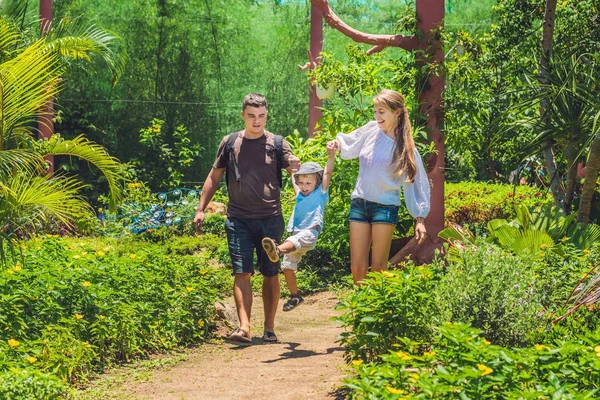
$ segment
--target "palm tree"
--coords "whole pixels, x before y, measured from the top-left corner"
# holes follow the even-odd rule
[[[120,163],[108,154],[104,148],[80,136],[71,140],[66,140],[56,135],[45,141],[36,141],[34,125],[45,104],[59,92],[63,85],[61,78],[71,60],[91,60],[92,55],[97,55],[108,61],[115,82],[123,71],[124,58],[112,50],[112,46],[119,38],[97,27],[81,29],[62,21],[44,37],[33,40],[25,38],[17,23],[9,17],[0,14],[0,255],[4,262],[4,245],[13,243],[17,232],[34,228],[39,222],[52,218],[71,226],[75,220],[93,215],[91,207],[79,192],[83,184],[74,177],[62,174],[48,175],[43,156],[62,155],[78,157],[97,167],[106,178],[109,186],[110,206],[114,208],[120,197],[123,175]]]

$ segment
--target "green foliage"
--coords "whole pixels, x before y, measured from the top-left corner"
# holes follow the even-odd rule
[[[199,238],[175,238],[156,245],[141,240],[73,239],[62,239],[51,237],[30,240],[23,246],[24,260],[0,271],[0,307],[8,312],[0,313],[0,352],[4,355],[0,362],[0,372],[10,375],[13,368],[30,370],[36,380],[35,371],[46,371],[65,381],[75,382],[93,370],[100,370],[112,363],[129,360],[182,345],[201,342],[208,337],[214,314],[214,302],[229,291],[229,269],[222,268],[213,260],[223,239],[210,235]],[[5,398],[5,393],[0,391],[0,397]],[[48,380],[50,387],[55,380]]]
[[[354,361],[357,376],[346,380],[346,386],[352,389],[352,399],[398,399],[403,398],[426,399],[466,398],[489,399],[558,398],[595,398],[600,390],[600,331],[582,333],[578,339],[541,344],[521,349],[512,349],[493,344],[481,336],[481,331],[462,324],[447,324],[438,328],[428,351],[422,352],[418,343],[405,339],[400,347],[402,351],[392,351],[382,357],[383,363],[366,364]]]
[[[524,185],[518,186],[495,184],[480,182],[462,182],[460,183],[446,183],[444,201],[446,222],[460,225],[472,230],[478,235],[485,233],[487,223],[493,219],[504,218],[514,218],[516,214],[515,207],[520,204],[529,208],[553,203],[551,195],[537,188]]]
[[[431,294],[439,278],[430,267],[416,267],[411,265],[400,271],[386,271],[382,273],[371,273],[361,286],[342,300],[338,308],[344,311],[339,320],[343,327],[348,329],[340,335],[340,341],[346,350],[347,357],[370,361],[392,349],[404,336],[424,344],[431,338],[433,317],[437,314],[438,305]]]
[[[197,144],[191,144],[188,130],[182,125],[178,126],[172,134],[170,141],[163,130],[164,121],[154,117],[150,126],[140,131],[139,142],[142,146],[143,153],[139,158],[135,158],[132,163],[138,166],[138,179],[147,182],[153,190],[163,190],[181,187],[185,173],[192,168],[194,159],[200,154],[202,147]],[[143,163],[142,160],[149,161],[154,161]]]
[[[218,214],[210,214],[206,216],[202,228],[204,234],[212,234],[216,235],[225,236],[225,221],[226,217]]]
[[[493,246],[482,243],[479,248],[467,248],[461,251],[460,257],[447,266],[445,275],[435,289],[435,301],[440,311],[435,317],[438,325],[449,321],[467,323],[483,330],[486,337],[496,343],[509,346],[528,344],[527,334],[544,325],[545,321],[539,314],[543,311],[542,296],[538,289],[538,281],[530,261],[513,256]]]
[[[66,399],[72,398],[67,384],[52,374],[44,373],[34,369],[13,369],[8,372],[4,372],[0,373],[0,393],[5,400],[43,400]]]

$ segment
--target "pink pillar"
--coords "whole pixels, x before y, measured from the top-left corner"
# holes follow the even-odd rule
[[[426,116],[427,120],[426,127],[429,138],[434,143],[438,154],[433,154],[428,161],[431,168],[428,174],[432,186],[431,195],[431,209],[426,221],[426,229],[431,237],[438,239],[438,233],[444,229],[444,183],[445,179],[444,172],[445,168],[444,151],[444,138],[441,131],[444,116],[443,103],[444,77],[442,68],[437,68],[438,74],[430,73],[423,90],[419,97],[420,113]],[[439,39],[443,25],[445,11],[444,0],[416,0],[417,26],[423,37],[422,49],[427,49],[425,56],[433,59],[435,65],[442,66],[444,59],[443,47]],[[418,62],[420,67],[425,64],[425,59]]]
[[[38,124],[39,138],[42,139],[51,137],[54,133],[53,119],[54,111],[53,100],[49,100],[47,104],[44,105],[42,112],[38,119]],[[48,31],[50,22],[51,23],[53,14],[52,9],[52,0],[40,0],[41,35],[44,35]],[[54,171],[54,156],[47,156],[46,160],[49,164],[49,172],[51,175]]]
[[[310,52],[314,57],[318,57],[322,51],[323,37],[323,15],[321,10],[313,4],[311,7],[310,34]],[[313,137],[318,122],[322,116],[321,108],[323,104],[322,100],[317,97],[316,90],[316,86],[311,83],[309,86],[309,125],[308,134],[309,138]]]

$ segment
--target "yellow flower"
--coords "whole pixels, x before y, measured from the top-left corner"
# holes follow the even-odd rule
[[[49,331],[52,331],[54,329],[50,326],[48,326],[45,328]]]
[[[10,339],[9,338],[8,343],[11,348],[14,348],[18,346],[19,345],[19,341],[18,341],[14,339]]]
[[[73,259],[78,259],[82,256],[75,254],[77,255],[73,255]]]
[[[97,251],[95,254],[98,256],[104,256],[105,254],[105,252],[101,251]]]
[[[536,350],[540,351],[544,350],[548,350],[549,352],[550,348],[544,345],[538,344],[535,345]]]
[[[102,320],[106,318],[104,315],[99,315],[99,319]]]
[[[21,266],[17,264],[17,266],[16,264],[13,268],[15,272],[16,271],[17,272],[22,270],[22,267]]]
[[[195,289],[192,287],[188,287],[190,286],[186,287],[186,288],[188,292],[191,292]]]
[[[363,360],[353,360],[352,363],[352,365],[356,366],[356,367],[360,366],[363,362]]]
[[[204,327],[205,323],[203,320],[198,320],[198,323],[199,327],[202,327],[200,328]]]
[[[86,256],[88,253],[85,251],[84,250],[81,254],[82,256]]]
[[[84,347],[91,347],[91,346],[88,342],[84,341],[81,342]]]
[[[406,361],[410,360],[413,358],[404,352],[397,352],[396,354],[401,360]]]
[[[383,271],[382,273],[384,276],[390,278],[388,277],[393,277],[393,274],[391,272],[387,271]]]
[[[430,351],[432,352],[424,352],[424,356],[427,357],[432,357],[436,355],[437,353],[434,351]]]
[[[27,357],[27,360],[31,363],[35,363],[37,360],[37,358],[32,356],[28,356],[30,357]]]
[[[491,374],[493,371],[494,370],[490,368],[483,364],[477,364],[478,370],[482,371],[481,376],[485,376]]]
[[[78,320],[83,318],[83,315],[81,314],[75,314],[75,318],[78,319]]]
[[[595,352],[600,353],[600,345],[599,345],[595,347],[594,350]]]
[[[87,288],[87,287],[91,286],[91,283],[88,281],[84,281],[82,284],[83,286]]]
[[[412,373],[410,374],[409,375],[409,380],[411,380],[411,382],[415,383],[420,377],[421,376],[417,373]]]
[[[98,212],[101,213],[103,212],[103,208],[101,206],[99,209],[98,207]]]
[[[128,256],[132,259],[135,259],[137,257],[136,254],[130,254],[130,256]]]
[[[390,386],[386,386],[386,388],[390,393],[395,394],[400,394],[405,393],[402,390],[394,388]]]
[[[491,343],[491,342],[484,338],[483,341],[484,344],[486,345],[490,345]]]

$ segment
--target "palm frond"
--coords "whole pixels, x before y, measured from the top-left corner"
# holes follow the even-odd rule
[[[91,61],[94,55],[99,56],[108,66],[112,74],[112,84],[115,85],[123,74],[127,58],[126,53],[118,48],[121,39],[117,34],[94,25],[90,26],[85,26],[77,20],[61,20],[56,23],[52,24],[46,37],[46,46],[45,50],[58,53],[63,57],[78,60]]]
[[[19,38],[19,32],[16,26],[10,21],[6,18],[0,15],[0,54],[3,58],[7,53],[10,53],[17,42]]]
[[[125,179],[124,172],[119,161],[108,154],[105,148],[96,143],[90,141],[82,135],[70,140],[62,139],[59,135],[55,135],[47,141],[42,141],[37,144],[39,153],[43,155],[51,155],[55,156],[60,155],[77,157],[87,161],[97,167],[106,178],[109,186],[110,194],[110,207],[113,211],[121,197],[121,193],[122,183]]]
[[[36,171],[41,172],[44,165],[43,157],[39,154],[29,149],[11,149],[0,151],[0,181],[5,181],[6,177],[16,170],[22,170],[33,173]]]
[[[60,88],[59,79],[62,69],[58,62],[58,56],[41,52],[44,42],[38,41],[12,59],[0,64],[0,150],[4,149],[11,139],[13,130],[18,129],[27,129],[27,125],[33,123],[41,112],[45,104],[56,95]]]
[[[12,175],[4,188],[4,195],[0,199],[0,223],[7,227],[9,232],[32,229],[35,225],[46,220],[49,216],[53,216],[63,223],[71,226],[74,219],[81,217],[92,212],[91,207],[79,193],[84,184],[71,177],[57,176],[50,179],[46,176],[27,173],[20,171]]]

